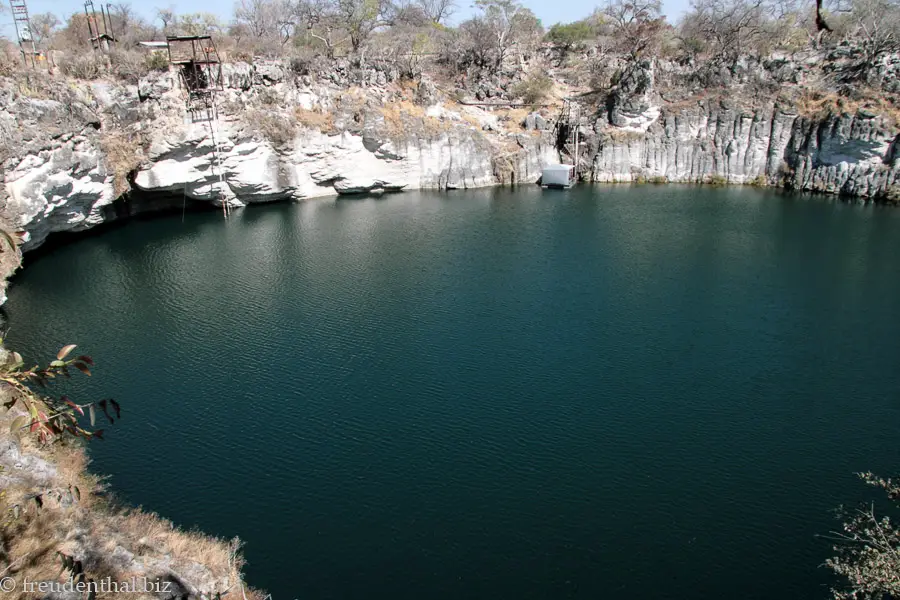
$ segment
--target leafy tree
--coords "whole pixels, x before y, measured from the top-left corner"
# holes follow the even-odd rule
[[[525,8],[515,0],[476,0],[475,6],[481,10],[481,14],[461,25],[461,30],[466,34],[471,45],[471,53],[478,58],[477,62],[482,66],[490,66],[495,72],[501,68],[511,49],[526,42],[540,34],[542,30],[540,22],[529,9]]]
[[[389,8],[389,3],[385,0],[336,0],[336,16],[344,25],[347,31],[353,53],[358,53],[364,44],[375,29],[388,23],[384,18],[384,11]]]
[[[615,47],[618,51],[628,55],[632,59],[640,59],[652,55],[659,47],[663,32],[666,27],[665,19],[661,14],[661,4],[659,0],[610,0],[603,11],[613,28]]]
[[[547,41],[551,42],[565,53],[570,51],[580,46],[586,41],[590,39],[596,35],[595,27],[587,20],[581,20],[571,23],[565,24],[557,23],[550,28],[546,36]]]
[[[174,8],[170,7],[166,9],[157,9],[156,14],[157,19],[161,21],[163,28],[163,32],[167,31],[170,25],[175,22],[176,16]]]

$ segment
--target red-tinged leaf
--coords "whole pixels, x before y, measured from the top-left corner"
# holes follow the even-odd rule
[[[64,398],[64,403],[72,408],[81,415],[83,416],[85,414],[83,408],[80,406],[76,404],[66,397],[62,397]]]
[[[94,362],[90,356],[86,355],[82,355],[77,357],[77,360],[81,361],[89,365],[93,366]]]
[[[36,421],[32,421],[32,422],[28,432],[33,433],[37,431],[40,426],[40,424]]]
[[[91,372],[87,365],[83,363],[79,362],[76,362],[72,365],[87,376],[91,376]]]
[[[93,432],[92,436],[95,437],[96,437],[101,440],[103,440],[103,431],[105,431],[101,429],[94,432]]]
[[[46,423],[48,420],[47,414],[41,411],[38,414],[40,421]]]
[[[76,348],[77,345],[71,344],[66,346],[65,346],[58,352],[57,357],[58,360],[63,360],[70,352]]]

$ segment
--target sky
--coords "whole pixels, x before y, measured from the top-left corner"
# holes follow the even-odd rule
[[[534,12],[546,27],[558,22],[571,22],[582,18],[592,13],[594,9],[605,4],[605,0],[519,0]],[[148,19],[154,18],[156,8],[174,6],[177,13],[211,12],[230,20],[234,3],[226,0],[130,0],[130,4],[139,14]],[[30,14],[53,12],[63,18],[77,11],[83,11],[83,0],[26,0]],[[688,8],[689,0],[663,0],[663,12],[667,17],[669,22],[674,23]],[[6,0],[0,0],[8,9],[0,15],[0,34],[10,38],[14,37],[11,17]],[[473,13],[472,0],[457,0],[458,10],[452,21],[462,21]],[[100,0],[95,0],[98,7]]]

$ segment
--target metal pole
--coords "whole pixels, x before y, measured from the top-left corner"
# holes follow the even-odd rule
[[[89,31],[89,36],[91,44],[93,49],[97,49],[94,43],[94,38],[95,38],[93,30],[91,23],[91,17],[88,8],[89,5],[92,6],[92,2],[89,0],[85,2],[85,13],[88,27]]]
[[[108,33],[111,38],[115,39],[115,36],[112,25],[112,21],[110,8],[110,4],[106,3],[106,15],[108,19]],[[102,5],[101,8],[102,10]]]

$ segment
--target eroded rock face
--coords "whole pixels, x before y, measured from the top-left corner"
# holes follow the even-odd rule
[[[23,249],[28,250],[41,244],[51,232],[78,231],[90,228],[103,222],[103,208],[115,200],[113,177],[107,172],[101,152],[93,140],[83,135],[62,135],[45,148],[18,161],[4,175],[6,186],[5,212],[10,215],[13,227],[25,231]]]
[[[78,86],[68,105],[58,101],[15,97],[13,81],[0,86],[9,101],[0,112],[0,124],[5,131],[15,128],[17,137],[10,145],[12,156],[3,162],[2,216],[25,235],[23,250],[37,248],[52,232],[84,230],[124,213],[143,212],[138,198],[125,210],[110,210],[118,188],[103,137],[122,130],[146,143],[139,153],[143,161],[130,182],[135,190],[235,206],[286,199],[300,200],[343,194],[420,189],[462,189],[494,185],[500,180],[537,182],[542,165],[558,160],[555,149],[538,133],[522,141],[510,134],[497,134],[493,141],[462,115],[433,104],[421,112],[438,130],[417,129],[404,123],[400,131],[391,130],[381,112],[384,100],[376,90],[364,98],[349,97],[345,88],[310,87],[281,65],[250,65],[238,63],[222,67],[226,90],[221,94],[216,119],[209,119],[209,111],[189,112],[177,71],[153,73],[134,86],[95,82]],[[244,118],[248,111],[273,114],[295,133],[274,143]],[[335,124],[326,134],[313,125],[289,124],[294,108],[332,114]],[[434,86],[422,85],[417,101],[433,100]],[[496,157],[514,154],[498,179]],[[362,79],[378,82],[388,76],[380,70]],[[497,141],[516,147],[513,152],[498,147]]]
[[[343,194],[421,189],[463,189],[499,184],[536,182],[544,164],[571,160],[569,146],[561,156],[552,143],[555,123],[551,112],[531,113],[520,123],[505,124],[493,111],[441,102],[437,87],[421,82],[401,119],[392,111],[399,101],[388,71],[363,72],[349,64],[339,64],[329,78],[316,82],[293,65],[237,63],[223,66],[224,91],[218,95],[217,119],[187,109],[178,71],[154,73],[133,86],[98,81],[70,83],[57,100],[19,95],[13,82],[0,78],[0,130],[7,138],[8,156],[1,155],[4,185],[0,189],[0,217],[26,233],[24,249],[36,248],[53,231],[80,231],[121,215],[151,210],[166,203],[143,206],[141,199],[110,209],[123,182],[117,180],[104,136],[123,131],[143,141],[139,165],[129,183],[138,191],[232,206],[286,199],[301,200]],[[625,68],[604,106],[582,105],[576,114],[596,116],[580,120],[579,172],[590,181],[613,182],[660,178],[675,182],[700,182],[719,177],[731,183],[767,184],[871,198],[886,197],[900,185],[898,130],[883,118],[867,111],[816,118],[802,117],[790,108],[774,104],[750,110],[736,100],[665,101],[654,89],[656,76],[672,79],[675,75],[648,62]],[[800,77],[806,68],[785,58],[769,69]],[[264,125],[246,118],[253,113],[269,119]],[[350,80],[369,87],[347,88]]]
[[[240,139],[240,131],[225,126],[217,132],[219,154],[215,156],[208,128],[191,125],[185,135],[153,146],[150,151],[151,165],[137,173],[134,184],[143,191],[183,193],[190,198],[218,203],[224,200],[235,206],[288,198],[299,200],[344,194],[421,189],[462,189],[494,185],[492,147],[475,131],[451,130],[434,139],[387,140],[345,132],[334,135],[308,130],[299,132],[290,149],[277,149],[265,141]],[[538,139],[525,150],[521,178],[535,182],[540,175],[540,165],[555,161],[555,150]]]
[[[894,150],[897,133],[882,119],[866,113],[836,115],[820,120],[802,118],[790,111],[773,107],[764,110],[746,111],[717,104],[703,104],[675,113],[666,112],[644,134],[601,127],[593,138],[587,140],[592,181],[612,182],[659,178],[674,182],[700,182],[719,176],[733,183],[751,183],[784,184],[795,189],[839,193],[872,199],[900,182],[900,170]]]

